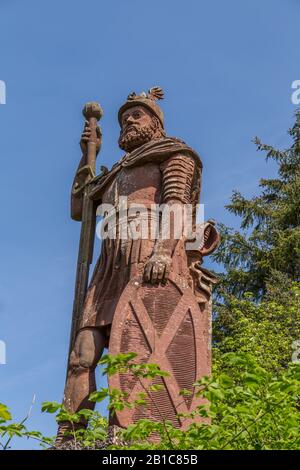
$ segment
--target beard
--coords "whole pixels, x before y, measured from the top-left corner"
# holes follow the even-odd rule
[[[163,136],[163,133],[158,122],[154,119],[150,124],[144,127],[137,126],[133,126],[126,130],[121,132],[119,140],[119,147],[125,151],[125,152],[129,152],[138,147],[150,141],[154,138],[158,138]]]

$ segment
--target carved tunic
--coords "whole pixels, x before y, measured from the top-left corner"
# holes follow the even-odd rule
[[[121,196],[127,196],[129,205],[133,203],[143,204],[146,208],[150,209],[151,205],[165,203],[171,200],[183,203],[195,203],[200,191],[200,180],[201,162],[191,149],[181,142],[174,139],[160,139],[159,142],[146,144],[140,149],[129,154],[114,166],[92,192],[94,198],[100,202],[111,204],[117,207]],[[80,328],[110,325],[119,299],[129,280],[136,276],[143,274],[145,264],[153,252],[155,239],[149,235],[147,239],[133,239],[129,236],[126,241],[119,237],[121,226],[117,223],[115,239],[107,238],[102,241],[101,254],[95,267],[86,298]],[[183,237],[177,243],[172,256],[172,270],[180,275],[188,277],[189,272]]]

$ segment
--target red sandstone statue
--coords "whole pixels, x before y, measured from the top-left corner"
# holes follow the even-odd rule
[[[170,373],[170,377],[161,379],[162,388],[147,407],[117,413],[112,422],[124,427],[142,417],[171,420],[176,427],[184,425],[175,413],[189,411],[199,402],[193,395],[183,400],[178,394],[181,388],[190,389],[197,378],[210,373],[211,286],[217,279],[202,267],[202,257],[212,252],[220,240],[212,222],[203,224],[204,233],[199,247],[187,249],[187,237],[183,230],[175,236],[175,216],[171,217],[169,237],[162,237],[161,219],[152,210],[153,206],[163,204],[169,208],[191,206],[193,228],[195,228],[195,212],[200,194],[202,163],[197,153],[180,140],[165,135],[163,114],[156,101],[163,98],[162,88],[156,87],[140,95],[132,93],[120,109],[118,117],[121,128],[119,145],[126,153],[109,171],[104,169],[101,175],[95,177],[95,158],[101,146],[101,131],[97,124],[102,114],[100,106],[89,103],[83,112],[87,120],[80,142],[83,155],[76,174],[72,190],[71,211],[72,218],[83,223],[78,264],[70,353],[63,405],[72,413],[84,408],[93,408],[94,404],[87,399],[95,389],[95,368],[106,346],[111,354],[122,352],[137,352],[137,360],[155,362]],[[114,218],[112,225],[107,214],[105,219],[115,237],[107,236],[102,242],[102,251],[87,289],[88,269],[91,257],[97,207],[102,204],[113,208]],[[145,207],[147,237],[121,237],[123,220],[119,203],[126,197],[128,207],[135,205]],[[109,384],[128,392],[133,397],[141,390],[131,377],[114,376]],[[142,223],[140,210],[130,215],[125,208],[127,235],[133,222],[138,229]],[[61,423],[58,435],[58,442],[68,428],[68,423]],[[150,227],[154,219],[158,229],[153,237]]]

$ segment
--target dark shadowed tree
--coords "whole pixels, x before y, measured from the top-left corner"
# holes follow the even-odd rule
[[[258,150],[265,152],[267,160],[272,159],[278,164],[278,174],[276,179],[261,179],[259,183],[261,190],[260,194],[250,199],[245,198],[239,191],[234,191],[230,203],[226,208],[232,213],[241,217],[241,231],[235,231],[224,226],[220,226],[222,241],[218,251],[213,255],[215,260],[223,265],[225,269],[219,288],[219,293],[225,292],[240,297],[246,292],[251,291],[257,300],[266,294],[275,295],[281,293],[284,297],[284,292],[292,282],[300,280],[300,111],[297,111],[294,126],[288,131],[292,138],[291,147],[281,151],[263,143],[256,137],[254,141]]]

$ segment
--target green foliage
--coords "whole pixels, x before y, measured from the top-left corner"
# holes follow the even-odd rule
[[[268,371],[275,373],[287,368],[293,353],[293,342],[300,339],[300,284],[295,282],[292,287],[285,292],[287,298],[283,303],[278,300],[266,299],[257,304],[251,293],[245,294],[241,300],[228,295],[224,298],[224,302],[216,307],[217,314],[213,323],[214,333],[214,342],[213,365],[215,371],[220,370],[219,356],[227,352],[248,352]]]
[[[250,354],[240,354],[228,353],[220,357],[222,371],[211,378],[205,377],[196,382],[197,395],[207,400],[207,404],[199,406],[195,412],[190,414],[194,419],[193,424],[185,431],[174,428],[171,423],[157,423],[146,420],[142,420],[131,426],[123,433],[123,437],[132,443],[127,448],[146,449],[153,448],[164,449],[298,449],[300,444],[300,435],[299,428],[300,420],[298,408],[300,377],[300,367],[294,365],[287,371],[276,377],[262,368]],[[159,436],[159,441],[154,445],[149,444],[149,438],[154,432]],[[200,423],[199,418],[212,420]]]
[[[247,449],[251,450],[284,449],[297,449],[300,445],[300,417],[298,408],[300,384],[300,365],[292,365],[285,371],[275,376],[261,366],[255,358],[247,353],[226,353],[218,357],[221,373],[217,372],[212,378],[204,377],[195,383],[195,393],[205,401],[198,408],[181,417],[192,419],[192,424],[185,430],[177,429],[168,420],[154,421],[142,419],[121,432],[121,437],[127,444],[120,446],[110,446],[111,449],[222,449]],[[74,437],[83,446],[93,447],[97,441],[105,439],[107,430],[98,414],[89,410],[89,416],[96,421],[85,431],[77,431]],[[108,371],[118,363],[123,372],[129,373],[134,363],[119,355],[114,357],[106,356],[104,360]],[[106,388],[99,391],[101,398],[111,398],[111,392]],[[138,402],[126,403],[126,397],[122,397],[123,406],[141,406]],[[78,421],[81,412],[73,415],[73,421]],[[139,371],[136,376],[141,378],[144,374],[144,369],[140,375]],[[143,365],[147,368],[153,370],[153,365]],[[149,397],[149,386],[144,392]],[[52,412],[53,407],[45,407]],[[162,372],[157,368],[159,376]],[[151,387],[152,392],[157,389]],[[187,394],[186,390],[180,394]]]
[[[266,152],[266,159],[272,159],[278,166],[278,177],[274,179],[260,179],[261,194],[250,199],[246,199],[239,191],[234,191],[230,203],[227,208],[230,212],[242,218],[241,225],[241,232],[228,228],[221,224],[219,228],[221,233],[221,244],[214,256],[215,261],[223,264],[226,272],[222,276],[222,282],[218,291],[219,295],[227,293],[240,297],[246,292],[252,292],[257,300],[267,293],[268,287],[277,285],[278,277],[283,281],[285,285],[295,281],[300,281],[300,139],[300,112],[296,112],[296,124],[289,131],[293,141],[291,147],[283,151],[276,150],[271,146],[263,144],[257,137],[254,141],[258,150]]]
[[[120,437],[125,444],[121,446],[111,446],[110,449],[200,449],[262,449],[300,449],[300,417],[299,412],[300,366],[295,364],[284,371],[274,375],[261,366],[255,358],[247,353],[226,353],[218,357],[219,369],[223,372],[217,372],[211,377],[203,377],[194,384],[197,396],[201,398],[203,403],[188,414],[179,414],[185,419],[191,420],[191,424],[184,430],[176,428],[167,420],[154,421],[142,419],[121,432]],[[43,412],[55,414],[57,422],[68,420],[74,424],[79,422],[83,417],[90,420],[87,430],[77,429],[75,425],[70,433],[75,443],[81,448],[97,448],[100,442],[108,437],[108,421],[95,411],[85,410],[72,414],[68,413],[60,403],[47,402],[42,405]],[[155,399],[152,394],[160,388],[151,386],[152,380],[165,374],[156,365],[146,364],[136,370],[133,360],[123,355],[113,357],[107,356],[102,360],[106,365],[107,372],[115,368],[115,374],[121,368],[123,372],[129,373],[134,369],[137,379],[143,379],[149,373],[149,386],[145,387],[144,399]],[[2,448],[8,448],[7,443],[2,443],[3,438],[8,438],[8,442],[15,436],[36,439],[44,446],[54,446],[53,439],[47,438],[37,431],[28,431],[22,423],[17,424],[9,423],[11,416],[5,405],[1,405],[0,435]],[[114,390],[103,388],[91,397],[96,401],[114,396]],[[145,404],[136,400],[132,403],[126,401],[126,396],[121,396],[120,401],[123,407],[127,406],[136,408]],[[118,400],[112,405],[111,410],[120,409]],[[180,395],[191,393],[191,391],[183,390]]]
[[[214,302],[213,343],[214,349],[214,358],[213,365],[215,373],[222,370],[220,356],[229,352],[249,353],[268,371],[275,374],[287,368],[293,354],[293,342],[300,339],[300,189],[300,110],[296,114],[295,125],[289,131],[292,141],[291,147],[281,152],[255,138],[257,149],[266,153],[266,160],[272,159],[277,165],[278,173],[277,178],[260,180],[261,194],[248,200],[235,190],[227,208],[234,214],[241,217],[241,231],[235,231],[223,225],[220,226],[222,243],[213,258],[224,266],[224,272],[220,274],[221,283],[217,286]]]
[[[16,423],[12,422],[12,416],[8,409],[6,405],[0,403],[0,446],[2,450],[6,450],[10,449],[10,445],[11,441],[14,437],[18,437],[29,438],[37,440],[45,447],[51,446],[53,443],[53,439],[45,437],[40,432],[36,431],[29,431],[24,424],[29,417],[30,413],[20,422]]]
[[[12,419],[11,413],[9,411],[6,405],[0,403],[0,447],[4,450],[8,449],[10,440],[15,436],[20,436],[22,433],[22,426],[19,424],[9,423]]]

